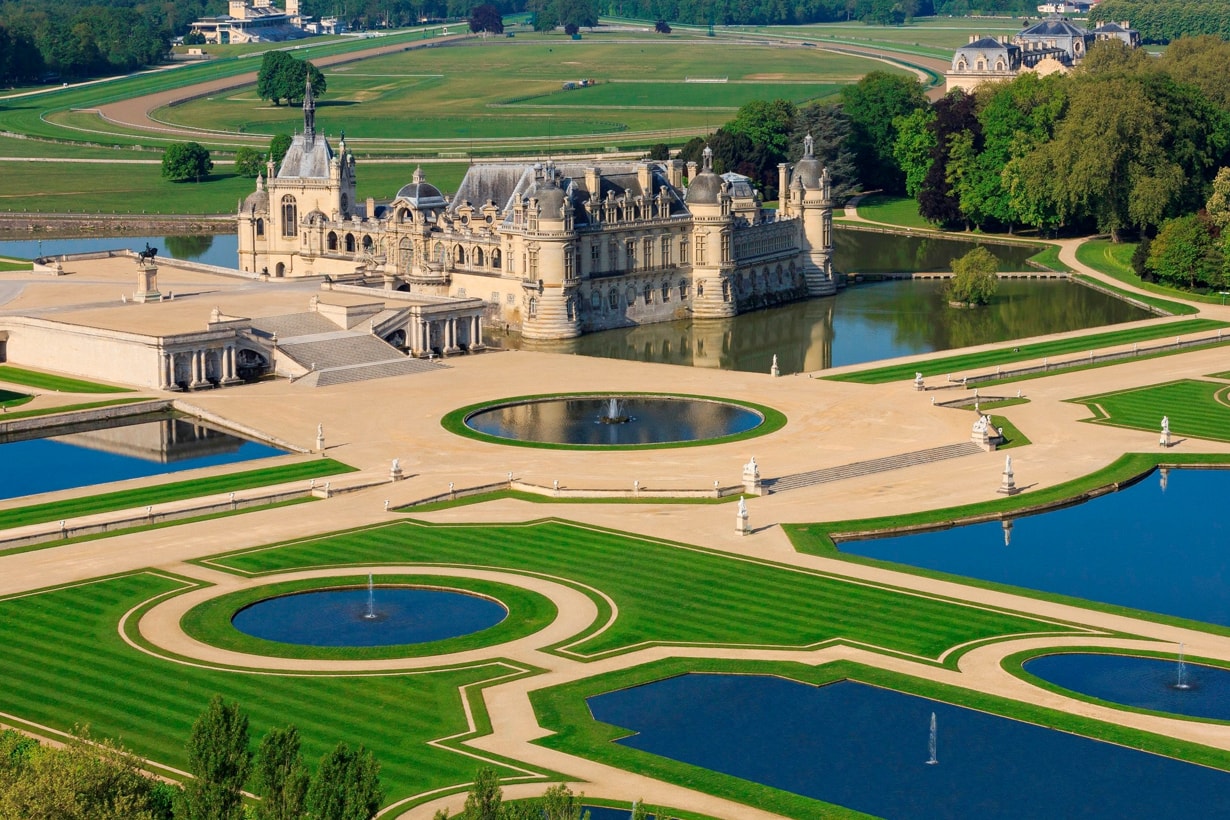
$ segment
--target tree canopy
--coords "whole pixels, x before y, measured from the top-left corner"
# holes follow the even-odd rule
[[[485,3],[473,8],[470,13],[468,22],[470,31],[475,33],[484,32],[495,34],[501,34],[504,30],[502,15],[498,7],[490,3]]]
[[[185,143],[173,143],[166,148],[162,158],[161,173],[164,178],[174,182],[193,181],[198,182],[207,177],[213,166],[209,151],[195,141]]]
[[[308,77],[310,73],[313,95],[319,97],[327,91],[327,84],[324,75],[310,62],[298,59],[285,51],[274,50],[264,53],[257,79],[257,92],[259,97],[280,106],[282,99],[289,104],[294,104],[303,100]]]
[[[877,71],[866,75],[855,84],[844,86],[841,93],[842,109],[850,124],[849,146],[855,155],[864,188],[868,190],[880,189],[889,192],[903,192],[905,188],[905,177],[894,155],[898,119],[926,106],[922,88],[914,78]]]
[[[247,778],[251,763],[248,717],[235,703],[226,704],[220,695],[215,695],[205,710],[194,723],[187,744],[189,769],[193,777],[185,783],[176,812],[176,820],[243,820],[242,789]]]
[[[379,809],[383,794],[379,779],[379,765],[372,753],[363,747],[352,749],[347,743],[339,742],[335,748],[323,756],[307,791],[306,804],[312,817],[334,820],[371,820]]]
[[[980,245],[958,259],[953,259],[951,265],[954,274],[947,287],[946,295],[950,302],[957,303],[968,306],[988,304],[998,288],[997,269],[997,261],[993,255]]]

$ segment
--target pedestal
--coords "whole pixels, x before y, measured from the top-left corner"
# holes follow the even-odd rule
[[[157,279],[157,266],[148,262],[143,262],[138,265],[137,287],[133,297],[135,302],[141,303],[162,301],[162,296],[158,290]]]

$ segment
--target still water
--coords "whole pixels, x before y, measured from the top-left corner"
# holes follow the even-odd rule
[[[1145,319],[1152,314],[1116,298],[1065,280],[1007,280],[1003,280],[991,306],[971,310],[949,308],[943,294],[945,283],[939,280],[899,280],[853,285],[833,297],[806,300],[725,319],[694,323],[685,321],[636,326],[588,334],[570,340],[533,344],[533,349],[621,359],[768,373],[775,353],[782,373],[800,372]],[[509,336],[510,345],[531,347]]]
[[[1230,627],[1230,597],[1226,593],[1226,579],[1230,577],[1230,553],[1225,546],[1230,529],[1220,512],[1230,491],[1230,470],[1169,470],[1164,488],[1160,472],[1120,492],[1108,494],[1080,505],[1014,520],[1008,547],[1000,522],[979,524],[932,532],[838,544],[843,552],[1001,583],[1217,624]],[[1017,483],[1027,479],[1018,464]]]
[[[849,275],[859,273],[950,272],[952,260],[963,256],[975,247],[984,247],[996,258],[1000,272],[1015,272],[1032,270],[1026,261],[1040,251],[1037,246],[968,241],[928,236],[888,234],[870,231],[835,227],[833,231],[833,264],[836,271]]]
[[[749,675],[688,674],[588,698],[595,719],[637,732],[617,742],[647,752],[885,818],[1057,818],[1230,817],[1230,773],[1191,764],[928,699],[850,681],[816,687],[776,677]],[[936,765],[928,765],[931,713],[936,714]]]
[[[231,268],[235,268],[238,262],[236,233],[214,235],[202,234],[183,236],[139,236],[29,239],[0,241],[0,256],[24,259],[33,259],[41,254],[46,256],[122,249],[143,250],[148,242],[162,256]]]
[[[319,590],[270,598],[245,607],[233,616],[232,625],[241,632],[271,641],[311,646],[358,647],[404,645],[447,639],[473,633],[500,623],[509,614],[502,605],[490,599],[450,590],[404,587],[376,587],[371,593],[365,588]]]
[[[8,498],[264,458],[284,454],[279,449],[242,438],[194,420],[167,418],[152,420],[147,416],[100,423],[91,423],[55,428],[53,436],[36,438],[42,431],[0,436],[0,464],[21,466],[17,469],[0,469],[0,498]]]

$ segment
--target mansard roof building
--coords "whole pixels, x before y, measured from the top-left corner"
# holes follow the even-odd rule
[[[1140,46],[1140,36],[1127,22],[1102,24],[1091,30],[1062,17],[1049,17],[1027,27],[1012,37],[991,38],[971,35],[968,43],[955,51],[950,69],[946,76],[946,90],[960,88],[970,91],[985,82],[1010,80],[1026,70],[1043,75],[1066,72],[1083,60],[1090,46],[1097,41],[1116,39],[1133,48]]]
[[[767,305],[833,293],[830,181],[806,138],[804,157],[794,167],[780,166],[781,207],[767,210],[745,176],[715,173],[708,148],[699,167],[685,163],[643,161],[474,164],[450,198],[429,182],[420,168],[390,202],[356,201],[355,160],[343,136],[335,152],[316,128],[310,87],[304,101],[304,126],[278,167],[272,166],[239,208],[239,262],[241,269],[285,278],[327,274],[336,280],[440,297],[480,298],[486,303],[487,319],[534,339],[568,338],[599,329],[681,319],[718,319]],[[426,353],[429,345],[408,341],[413,352]]]

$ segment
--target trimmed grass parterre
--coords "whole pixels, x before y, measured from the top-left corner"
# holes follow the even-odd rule
[[[898,197],[885,194],[871,194],[858,201],[856,208],[859,216],[866,220],[905,227],[935,231],[936,227],[919,215],[917,200],[909,197]]]
[[[318,578],[270,584],[214,598],[188,611],[180,622],[184,632],[196,640],[227,650],[275,657],[321,659],[378,659],[419,657],[464,651],[508,642],[536,632],[550,624],[559,613],[553,603],[541,594],[516,586],[479,579],[450,576],[411,575],[373,575],[373,581],[379,587],[423,587],[469,592],[500,602],[510,613],[499,624],[472,634],[444,640],[405,645],[358,647],[328,647],[291,644],[257,638],[241,632],[232,626],[231,619],[241,608],[268,598],[312,590],[367,587],[367,576],[339,576],[332,578]]]
[[[28,394],[2,389],[0,389],[0,407],[8,408],[21,405],[33,400],[33,396]]]
[[[107,385],[17,367],[10,365],[0,365],[0,382],[16,384],[52,391],[78,393],[125,393],[134,391],[127,388]]]
[[[353,472],[354,468],[332,459],[322,458],[306,460],[292,464],[213,476],[108,493],[29,505],[0,511],[0,529],[22,526],[119,510],[137,508],[221,493]]]
[[[787,423],[786,415],[770,407],[732,398],[669,393],[621,392],[609,391],[527,395],[481,402],[454,410],[441,417],[441,427],[457,435],[493,444],[544,449],[603,451],[669,449],[735,442],[763,436],[781,430]],[[646,444],[596,445],[570,444],[501,438],[474,430],[464,423],[470,415],[484,409],[504,405],[552,399],[607,397],[657,397],[687,399],[720,403],[747,408],[755,411],[763,417],[762,423],[750,430],[740,433],[691,441],[665,442]]]
[[[1186,436],[1217,441],[1230,441],[1230,386],[1219,383],[1188,379],[1068,400],[1073,403],[1085,405],[1095,416],[1087,422],[1160,433],[1161,417],[1168,416],[1172,436]]]
[[[320,567],[414,563],[476,566],[544,574],[554,579],[565,579],[592,596],[601,611],[598,621],[555,652],[587,660],[656,644],[804,647],[835,641],[857,644],[945,665],[956,664],[953,647],[1012,634],[1074,631],[1071,626],[753,559],[735,557],[697,547],[549,519],[526,525],[441,525],[410,521],[365,528],[225,555],[201,563],[251,575]],[[607,605],[594,589],[611,598],[618,613],[609,627]]]
[[[468,753],[451,751],[457,739],[446,741],[443,748],[427,743],[441,738],[470,736],[462,701],[468,698],[479,732],[489,729],[481,698],[475,696],[485,683],[534,672],[500,662],[413,673],[368,675],[246,674],[153,656],[126,643],[124,637],[141,644],[136,625],[140,611],[162,597],[195,586],[194,582],[149,571],[0,599],[0,673],[7,682],[0,690],[0,711],[24,721],[69,732],[75,724],[89,725],[94,736],[119,738],[137,754],[182,771],[188,768],[184,745],[193,722],[215,693],[237,702],[250,715],[252,736],[256,741],[272,727],[294,722],[302,736],[304,758],[312,765],[339,741],[370,748],[382,765],[381,776],[388,802],[470,781],[480,762]],[[494,758],[487,758],[503,776],[525,773]],[[123,623],[123,636],[117,626],[127,613],[133,613]]]
[[[690,659],[669,659],[533,692],[529,695],[541,725],[556,732],[535,742],[544,746],[735,800],[789,817],[866,817],[854,811],[620,745],[614,741],[629,734],[625,729],[594,720],[585,701],[587,697],[692,672],[774,675],[816,686],[844,680],[852,680],[954,704],[1216,768],[1230,769],[1230,756],[1225,751],[1025,703],[842,660],[814,667],[801,664]]]
[[[1033,343],[1026,343],[994,350],[943,357],[905,364],[891,365],[824,377],[829,380],[870,384],[880,384],[896,381],[912,381],[916,372],[921,371],[927,379],[949,373],[993,367],[997,365],[1050,357],[1056,357],[1134,343],[1170,338],[1221,329],[1230,326],[1224,322],[1197,318],[1184,321]]]

